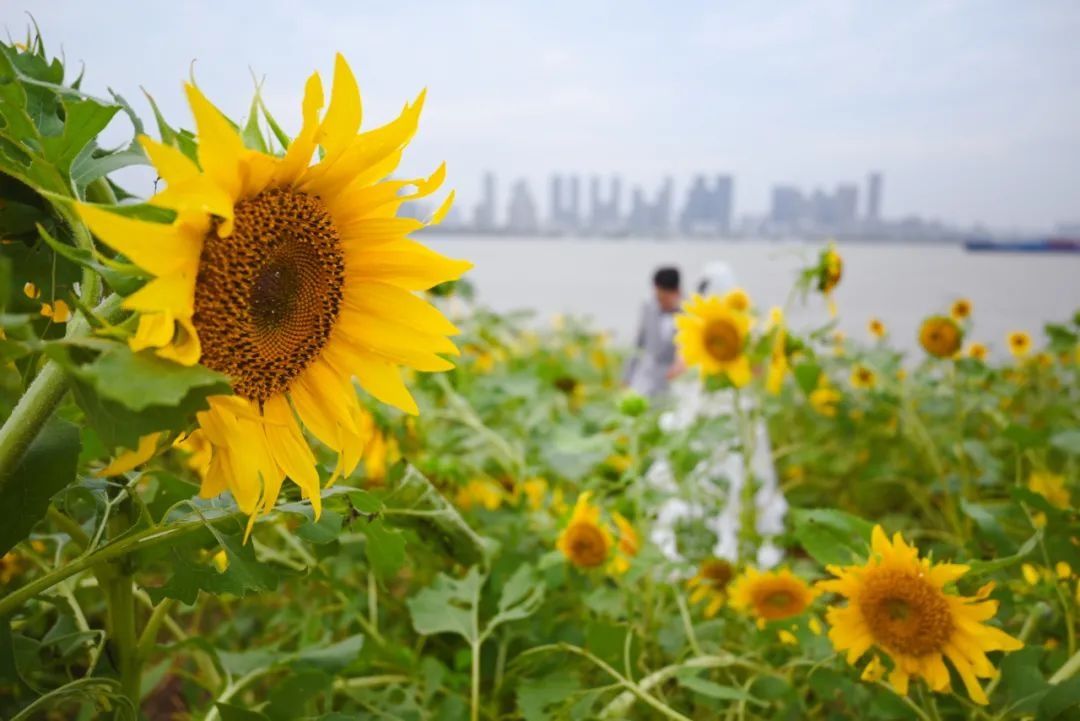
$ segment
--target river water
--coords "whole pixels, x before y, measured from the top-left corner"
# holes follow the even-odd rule
[[[549,239],[499,237],[439,236],[432,234],[426,240],[440,252],[474,262],[469,278],[477,287],[479,303],[499,311],[533,309],[544,323],[556,312],[589,316],[599,328],[610,330],[624,344],[632,338],[641,303],[651,293],[651,272],[660,264],[680,266],[686,288],[694,289],[707,262],[726,261],[758,307],[785,304],[799,269],[813,262],[820,244],[757,241]],[[919,322],[928,314],[947,311],[952,300],[965,296],[974,302],[974,329],[969,338],[986,342],[995,353],[1004,353],[1006,332],[1023,329],[1039,337],[1045,321],[1064,322],[1080,307],[1080,255],[1056,254],[968,253],[959,245],[840,243],[839,247],[845,263],[843,280],[835,295],[839,310],[838,327],[853,338],[867,338],[866,323],[872,315],[885,321],[894,345],[914,350]],[[794,328],[805,328],[827,319],[827,308],[819,297],[811,297],[804,307],[796,301],[788,316]]]

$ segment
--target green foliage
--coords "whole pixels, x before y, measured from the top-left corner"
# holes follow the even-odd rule
[[[24,454],[20,462],[11,472],[0,477],[0,487],[4,492],[4,502],[0,504],[0,555],[4,554],[27,536],[36,523],[44,517],[52,496],[74,480],[80,448],[80,440],[77,426],[60,419],[53,419],[44,428]]]

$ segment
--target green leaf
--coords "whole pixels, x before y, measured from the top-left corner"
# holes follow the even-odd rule
[[[1051,687],[1039,704],[1037,718],[1041,721],[1051,721],[1058,718],[1064,721],[1077,718],[1074,714],[1080,709],[1080,676],[1076,676]],[[1072,711],[1067,715],[1062,715],[1067,711]]]
[[[822,565],[842,565],[860,561],[866,557],[873,524],[850,514],[833,509],[795,509],[792,514],[795,528],[793,533],[806,551]]]
[[[313,520],[313,511],[311,517],[306,517],[305,521],[296,531],[297,536],[310,543],[321,545],[333,542],[338,538],[342,530],[343,518],[340,514],[328,508],[324,508],[318,521]]]
[[[299,651],[288,660],[289,665],[298,668],[312,668],[332,674],[338,673],[347,667],[358,658],[363,646],[364,638],[360,633],[331,644],[305,648]]]
[[[729,701],[741,701],[760,706],[768,705],[741,688],[721,685],[695,675],[677,675],[679,683],[684,687],[694,692],[710,698]]]
[[[1050,438],[1049,443],[1056,448],[1068,453],[1075,455],[1080,455],[1080,429],[1070,429],[1054,433]]]
[[[553,711],[557,711],[573,693],[581,688],[577,673],[567,670],[559,670],[543,678],[523,680],[518,686],[516,692],[518,708],[526,721],[548,721],[556,717]]]
[[[1043,445],[1047,440],[1048,432],[1044,430],[1036,429],[1016,424],[1011,424],[1002,431],[1002,436],[1015,443],[1022,449],[1039,446]]]
[[[0,478],[0,556],[28,536],[36,523],[44,517],[52,496],[74,480],[81,445],[79,430],[74,424],[54,417],[45,425],[29,447],[17,466],[6,477]]]
[[[1006,568],[1020,562],[1034,551],[1043,535],[1043,529],[1038,529],[1013,555],[988,561],[976,560],[970,563],[969,578],[990,573]]]
[[[241,597],[248,593],[275,590],[280,576],[272,566],[256,558],[252,543],[243,544],[239,535],[218,534],[218,538],[227,555],[228,566],[224,572],[219,572],[209,559],[205,560],[185,554],[178,549],[172,550],[173,573],[166,583],[159,587],[146,587],[155,603],[166,597],[173,598],[189,605],[194,604],[200,591],[218,594],[227,593]]]
[[[366,537],[365,554],[372,568],[379,577],[385,579],[394,575],[405,562],[405,538],[400,531],[389,529],[382,518],[371,521],[362,527]]]
[[[44,137],[42,143],[46,158],[54,164],[65,176],[69,175],[72,163],[84,148],[105,128],[120,109],[119,105],[106,105],[89,98],[75,99],[65,97],[62,101],[65,113],[63,134],[58,137]]]
[[[585,435],[568,428],[559,427],[547,452],[546,460],[552,469],[561,476],[572,481],[580,481],[599,463],[611,454],[613,446],[610,438],[604,434]]]
[[[794,366],[793,373],[800,388],[805,394],[809,394],[817,388],[818,381],[821,371],[820,367],[817,363],[810,361],[799,363]]]
[[[458,580],[440,573],[431,586],[422,590],[406,601],[415,631],[423,635],[431,635],[439,633],[454,633],[461,636],[471,643],[478,643],[478,630],[476,622],[480,593],[484,578],[477,567],[471,567],[463,579]]]
[[[544,599],[545,587],[534,567],[528,564],[519,566],[503,586],[495,616],[486,624],[485,635],[489,633],[499,624],[528,617],[540,607]]]
[[[321,671],[313,670],[306,670],[286,676],[274,686],[270,694],[266,714],[273,721],[293,721],[307,716],[306,709],[310,701],[319,694],[328,693],[330,689],[331,677]]]
[[[226,377],[201,365],[187,366],[164,359],[150,351],[133,352],[126,346],[115,343],[116,347],[102,353],[92,362],[81,367],[79,375],[87,382],[93,384],[101,396],[118,402],[134,411],[141,411],[153,405],[172,406],[183,400],[192,389],[213,387],[216,393],[228,393],[229,384]]]
[[[269,721],[269,717],[259,712],[250,710],[237,706],[220,702],[214,702],[222,721]]]

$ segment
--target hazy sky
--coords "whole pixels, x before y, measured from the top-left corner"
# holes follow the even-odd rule
[[[483,168],[498,170],[504,187],[515,177],[528,177],[546,202],[546,174],[556,170],[617,172],[653,187],[664,173],[684,182],[695,172],[730,172],[736,176],[736,213],[763,212],[774,182],[832,186],[843,179],[861,182],[869,169],[885,172],[885,215],[916,213],[962,223],[983,220],[998,226],[1046,227],[1080,219],[1080,3],[1071,0],[1026,2],[1012,0],[766,3],[756,2],[638,2],[633,0],[380,2],[268,0],[238,1],[2,0],[0,21],[14,37],[23,35],[29,9],[42,27],[47,47],[87,66],[86,90],[98,93],[111,86],[149,115],[138,87],[150,90],[174,124],[191,124],[180,90],[191,66],[202,89],[234,118],[245,114],[253,86],[249,68],[267,79],[263,95],[284,125],[295,131],[304,77],[318,67],[329,85],[334,50],[350,59],[365,95],[365,123],[383,123],[422,87],[430,88],[424,123],[405,170],[422,173],[444,158],[469,213]]]

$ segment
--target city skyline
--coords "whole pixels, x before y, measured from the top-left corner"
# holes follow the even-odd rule
[[[765,213],[744,212],[737,203],[737,178],[723,172],[697,173],[679,183],[671,174],[657,179],[651,184],[627,184],[619,174],[577,173],[554,173],[546,179],[546,203],[527,179],[513,176],[504,184],[493,170],[481,176],[479,197],[460,196],[439,230],[443,232],[514,236],[689,237],[772,238],[821,235],[879,240],[955,241],[994,234],[994,230],[980,224],[960,226],[914,214],[890,215],[884,211],[885,174],[871,169],[860,182],[841,180],[832,184],[803,187],[788,182],[773,185],[770,203]],[[425,219],[433,210],[429,203],[407,203],[404,213]]]
[[[192,127],[181,84],[190,76],[235,120],[246,117],[256,79],[263,80],[262,97],[288,134],[300,128],[301,89],[312,67],[329,82],[335,50],[350,59],[364,93],[364,121],[371,128],[387,121],[423,88],[429,88],[421,130],[400,171],[404,177],[421,176],[446,159],[449,183],[465,198],[476,198],[483,169],[496,168],[504,178],[521,177],[546,201],[546,178],[562,166],[608,169],[649,184],[666,173],[686,179],[699,170],[718,168],[738,178],[738,204],[746,213],[766,213],[774,183],[786,181],[805,188],[861,176],[869,166],[882,170],[889,180],[887,211],[891,216],[917,213],[965,226],[981,220],[992,227],[1051,230],[1060,223],[1080,223],[1080,135],[1075,128],[1080,112],[1080,5],[1074,2],[1014,3],[1003,0],[916,1],[890,4],[839,0],[822,3],[685,2],[662,7],[639,0],[513,4],[478,0],[398,6],[326,0],[297,17],[294,3],[266,0],[254,15],[231,3],[136,4],[115,0],[84,4],[55,0],[16,0],[1,4],[0,21],[15,38],[24,34],[29,11],[42,29],[49,52],[64,53],[74,70],[85,63],[84,90],[108,98],[108,84],[131,102],[144,121],[153,117],[140,88],[147,89],[171,123]],[[132,133],[120,117],[110,141],[125,144]],[[153,184],[145,175],[130,187],[142,193]]]

